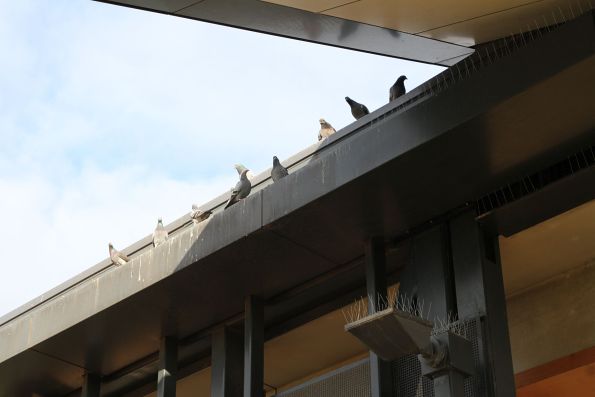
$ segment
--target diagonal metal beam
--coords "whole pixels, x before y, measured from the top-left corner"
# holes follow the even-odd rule
[[[376,26],[257,0],[207,0],[199,1],[181,0],[167,1],[145,0],[94,0],[182,17],[268,34],[380,55],[445,66],[451,66],[463,57],[472,54],[475,50],[463,46]]]

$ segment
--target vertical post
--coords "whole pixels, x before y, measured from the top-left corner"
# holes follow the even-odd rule
[[[178,352],[177,339],[172,336],[166,336],[161,339],[159,355],[158,383],[157,390],[157,397],[175,397],[176,393],[177,354]]]
[[[263,385],[264,383],[264,306],[262,300],[255,296],[248,296],[245,301],[245,324],[244,347],[244,397],[262,397],[264,393]]]
[[[100,389],[100,375],[93,373],[85,373],[84,377],[83,382],[81,397],[99,397]]]
[[[486,369],[487,374],[486,381],[490,397],[515,396],[515,388],[506,311],[506,305],[497,236],[487,236],[480,228],[471,210],[450,221],[453,263],[458,312],[460,319],[481,316],[482,367]]]
[[[243,349],[241,336],[228,327],[222,326],[214,331],[212,335],[211,359],[211,397],[241,397],[243,389]]]
[[[365,264],[367,293],[369,298],[368,307],[370,313],[376,312],[378,308],[378,296],[387,297],[386,264],[384,242],[381,237],[375,236],[365,242]],[[371,397],[393,397],[393,384],[391,364],[381,359],[374,353],[370,351],[370,371],[371,393]]]

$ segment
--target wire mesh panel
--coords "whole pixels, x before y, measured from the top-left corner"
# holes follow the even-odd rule
[[[370,374],[369,359],[364,359],[333,371],[278,394],[279,397],[370,397]],[[421,375],[421,366],[416,354],[411,354],[392,362],[392,367],[395,397],[434,397],[433,381]],[[482,366],[481,333],[481,322],[479,318],[465,320],[459,329],[472,344],[475,373],[472,377],[467,378],[465,382],[465,397],[482,397],[486,396],[485,374]]]
[[[340,396],[359,397],[370,397],[370,374],[369,361],[365,359],[333,371],[277,395],[281,397],[336,397]]]

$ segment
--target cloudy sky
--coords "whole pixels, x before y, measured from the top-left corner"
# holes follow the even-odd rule
[[[407,88],[411,89],[439,72],[442,68],[279,38],[84,0],[0,0],[0,205],[3,211],[0,246],[4,254],[0,266],[0,316],[106,258],[108,240],[121,249],[151,233],[159,215],[168,223],[188,212],[192,203],[203,203],[233,186],[237,177],[232,164],[242,162],[257,173],[269,167],[273,155],[285,158],[316,141],[319,117],[324,117],[338,129],[353,121],[343,98],[348,95],[374,109],[386,103],[390,86],[400,74],[408,75]]]

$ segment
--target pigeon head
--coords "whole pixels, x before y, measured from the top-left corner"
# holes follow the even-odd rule
[[[397,82],[405,82],[403,81],[408,79],[407,78],[405,75],[401,75],[397,80]]]
[[[273,156],[273,165],[278,165],[279,163],[279,158],[278,160],[277,156]]]
[[[245,170],[247,170],[247,168],[242,164],[235,164],[234,167],[238,173],[239,174],[240,174]]]
[[[321,118],[319,121],[322,128],[332,128],[332,127],[325,119]]]
[[[114,249],[113,245],[110,241],[108,245],[110,253],[114,250]]]
[[[353,101],[352,99],[347,96],[345,98],[346,102],[350,104],[351,105]]]
[[[158,219],[158,225],[159,225],[163,226],[162,219],[160,216]]]
[[[250,171],[247,169],[243,169],[245,170],[242,170],[240,175],[240,179],[247,179],[247,173]]]

